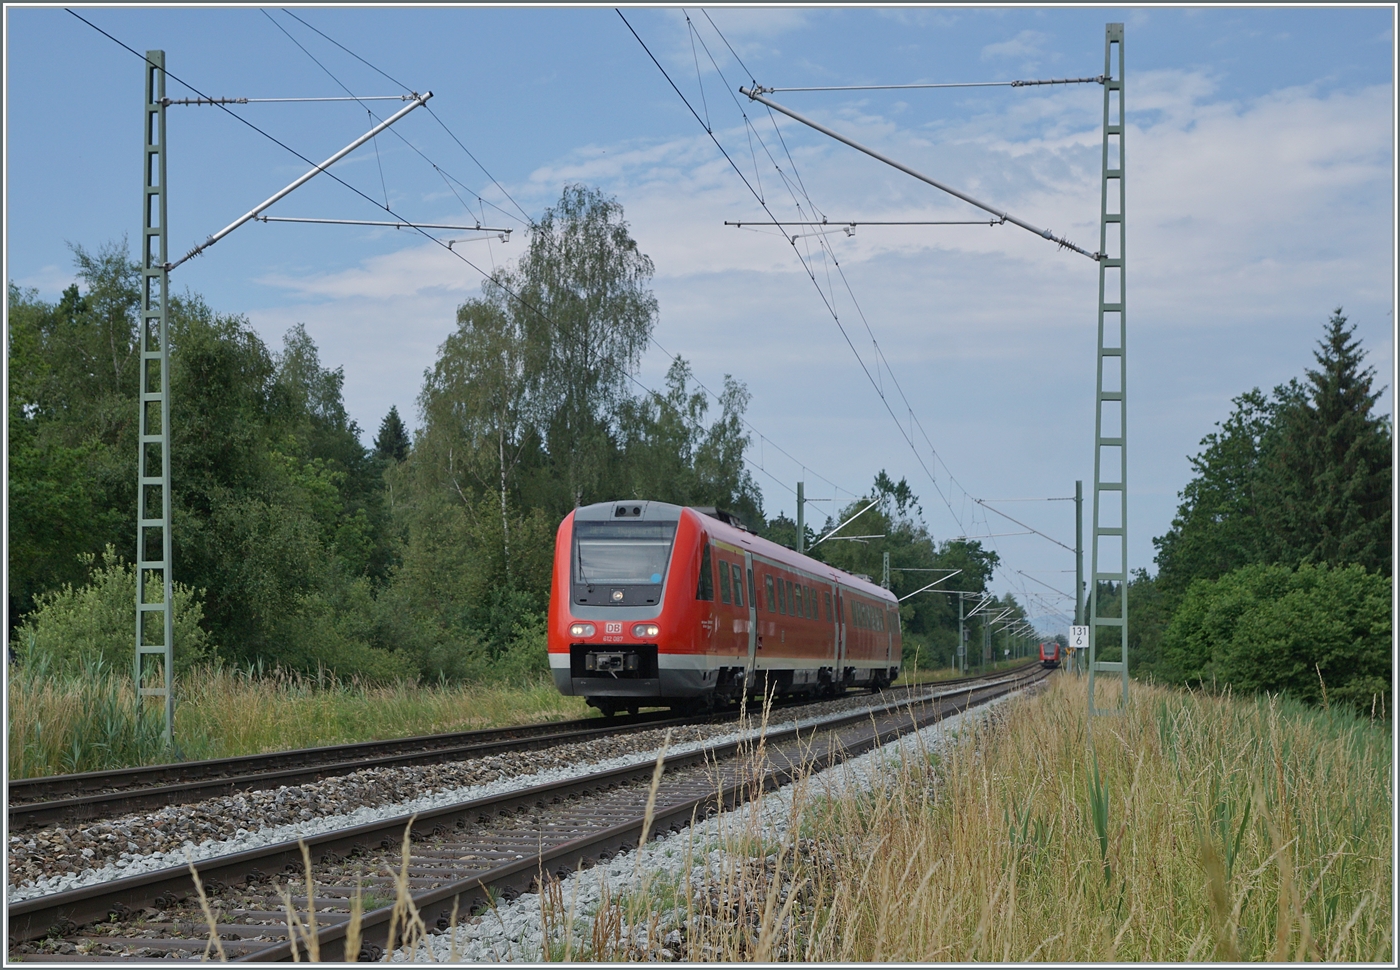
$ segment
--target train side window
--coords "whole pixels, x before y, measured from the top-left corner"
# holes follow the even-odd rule
[[[795,615],[794,608],[794,595],[793,584],[790,580],[785,582],[787,603],[789,615]]]
[[[783,586],[783,580],[780,576],[776,578],[777,590],[778,612],[783,615],[788,615],[788,602],[785,596]]]
[[[765,576],[765,584],[768,612],[775,612],[775,605],[774,582],[773,577],[770,573]]]
[[[832,598],[830,592],[825,592],[824,596],[825,608],[825,613],[827,622],[832,622]]]
[[[804,588],[800,583],[795,585],[795,602],[796,610],[795,615],[805,618],[806,613],[804,597]]]
[[[751,607],[756,609],[759,605],[756,599],[755,592],[755,587],[754,574],[751,565],[747,570],[748,597]]]
[[[697,584],[696,599],[702,601],[714,601],[714,583],[711,550],[708,541],[703,547],[700,568],[700,576]]]
[[[817,620],[817,612],[815,592],[811,587],[806,587],[806,595],[807,615],[809,619]]]
[[[732,565],[734,604],[738,607],[744,607],[743,584],[743,567],[738,563]]]
[[[731,598],[730,565],[728,561],[721,559],[719,561],[720,593],[722,602],[727,604],[731,602]]]

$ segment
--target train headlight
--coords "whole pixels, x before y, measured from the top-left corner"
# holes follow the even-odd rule
[[[632,629],[633,636],[639,638],[654,638],[659,636],[660,630],[658,624],[644,624],[635,624]]]
[[[590,637],[594,635],[596,631],[595,625],[591,623],[577,622],[571,625],[569,629],[570,635],[574,637]]]

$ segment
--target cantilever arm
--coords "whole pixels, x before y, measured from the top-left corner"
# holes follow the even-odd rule
[[[1050,230],[1037,227],[929,177],[767,98],[756,88],[752,89],[740,87],[740,93],[868,155],[934,187],[994,215],[1004,222],[1009,222],[1066,248],[1097,261],[1101,258],[1101,254],[1092,253],[1061,237],[1055,236]]]
[[[196,246],[175,262],[166,264],[164,268],[168,272],[215,243],[243,224],[256,218],[267,208],[296,189],[369,140],[417,108],[423,106],[433,95],[429,92],[415,97],[411,103],[324,161],[223,229],[207,238],[204,242]]]

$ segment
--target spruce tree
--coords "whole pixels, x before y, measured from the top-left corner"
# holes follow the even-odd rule
[[[395,404],[390,410],[382,422],[375,441],[375,451],[376,457],[397,462],[402,461],[408,456],[410,441],[405,427],[399,416]]]
[[[1374,385],[1375,369],[1365,366],[1365,354],[1339,306],[1332,315],[1314,356],[1319,368],[1306,370],[1306,398],[1282,414],[1281,440],[1268,465],[1267,483],[1277,515],[1275,523],[1292,562],[1360,563],[1369,570],[1391,574],[1391,431],[1387,417],[1372,410],[1382,391]]]

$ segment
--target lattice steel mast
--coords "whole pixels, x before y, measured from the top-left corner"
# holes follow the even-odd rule
[[[1094,472],[1089,610],[1088,702],[1090,715],[1125,711],[1128,699],[1127,582],[1127,465],[1126,326],[1124,131],[1124,24],[1106,24],[1101,204],[1097,375]],[[1119,673],[1122,686],[1122,703],[1118,708],[1101,710],[1095,707],[1095,673]],[[1118,661],[1099,661],[1100,630],[1116,630],[1121,653]],[[1118,583],[1117,616],[1101,615],[1100,582]],[[1101,552],[1107,552],[1106,561],[1101,561]]]
[[[168,319],[165,52],[157,50],[146,53],[143,176],[144,181],[143,208],[140,355],[137,563],[137,615],[135,674],[139,696],[160,696],[164,702],[164,732],[167,742],[173,737],[173,602],[170,445],[170,365]],[[147,686],[146,658],[160,658],[164,672],[159,686]]]
[[[397,98],[412,102],[229,225],[171,263],[168,252],[166,118],[167,105],[233,103],[239,99],[166,99],[165,51],[155,50],[146,52],[143,175],[142,288],[141,293],[138,440],[136,567],[136,646],[134,671],[139,697],[158,696],[164,699],[164,736],[168,742],[173,738],[174,696],[170,369],[168,302],[169,272],[244,224],[261,216],[263,211],[431,99],[432,91]],[[148,686],[152,671],[147,668],[148,658],[159,658],[163,668],[159,686]],[[251,100],[315,100],[319,99],[246,99]],[[482,227],[452,226],[463,230]]]

